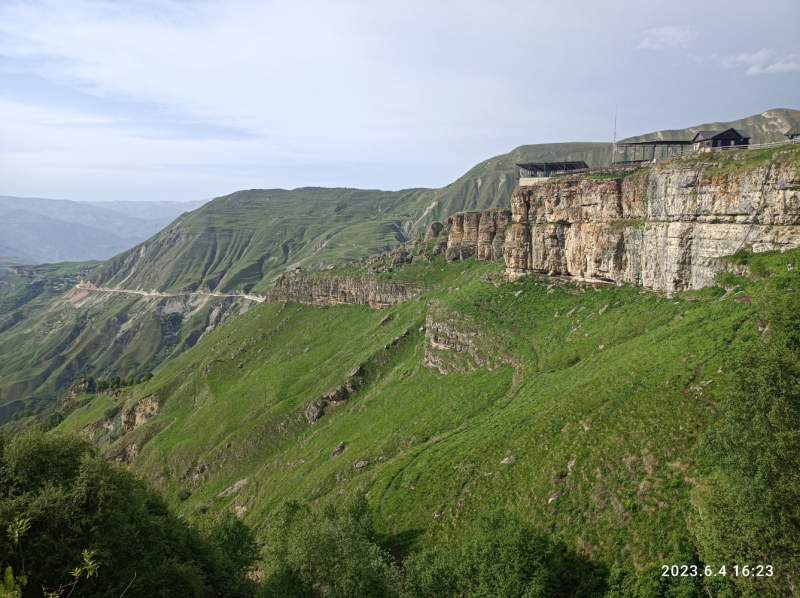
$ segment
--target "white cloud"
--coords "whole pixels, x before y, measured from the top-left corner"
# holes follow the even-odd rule
[[[639,49],[683,48],[690,44],[697,36],[697,31],[691,27],[679,27],[670,26],[658,28],[648,29],[641,34],[641,40],[638,46]]]
[[[746,67],[745,74],[751,76],[769,73],[800,71],[800,56],[793,54],[787,54],[779,57],[773,49],[762,49],[755,52],[749,53],[742,53],[735,55],[729,55],[721,58],[720,63],[723,67],[728,68]]]
[[[15,1],[0,5],[0,54],[23,62],[41,77],[107,99],[119,98],[159,106],[186,120],[212,122],[224,127],[245,129],[270,140],[275,158],[313,154],[316,159],[356,158],[367,145],[380,143],[382,153],[406,153],[409,132],[437,136],[437,128],[475,120],[473,103],[451,103],[451,95],[466,97],[475,89],[484,90],[499,107],[503,102],[502,88],[488,69],[466,69],[460,63],[449,66],[442,60],[440,42],[433,38],[402,39],[416,33],[411,16],[398,9],[366,9],[359,11],[320,1],[304,2],[305,10],[291,9],[288,4],[235,0],[226,3],[200,2],[195,3],[142,1],[118,4],[85,0],[44,0],[34,3]],[[432,59],[425,64],[410,58],[426,49]],[[463,56],[478,53],[477,47]]]
[[[446,185],[488,155],[504,153],[520,144],[608,138],[606,123],[618,98],[627,98],[636,113],[627,120],[633,134],[663,127],[667,123],[696,122],[697,103],[678,106],[665,95],[651,94],[654,86],[696,86],[699,77],[723,77],[718,56],[696,56],[710,40],[689,27],[646,28],[681,14],[684,23],[715,23],[715,28],[739,30],[730,23],[748,10],[748,0],[729,0],[724,16],[711,4],[689,0],[657,6],[629,1],[611,6],[586,0],[546,4],[512,0],[408,0],[400,4],[355,0],[223,0],[0,0],[0,193],[105,198],[163,197],[162,178],[149,178],[151,172],[171,172],[184,198],[212,195],[199,184],[217,177],[225,189],[262,186],[340,185],[397,188]],[[771,47],[776,39],[789,39],[788,21],[755,15],[747,25],[750,47]],[[728,112],[761,112],[792,85],[791,77],[769,77],[761,104],[750,106],[740,96],[729,98]],[[745,65],[771,71],[793,69],[792,57]],[[375,164],[374,168],[336,172],[333,167],[323,172],[319,165]],[[691,68],[669,69],[676,56],[695,61]],[[733,40],[721,54],[733,54],[748,47]],[[622,40],[632,40],[642,48],[667,50],[633,52]],[[251,179],[238,174],[269,168]],[[625,64],[610,78],[607,67]],[[774,0],[791,8],[798,0]]]
[[[108,117],[83,116],[79,117],[69,117],[52,120],[43,121],[43,124],[50,125],[89,125],[110,124],[120,122],[124,120],[116,118]]]

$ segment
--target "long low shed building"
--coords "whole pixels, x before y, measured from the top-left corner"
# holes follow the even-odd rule
[[[557,162],[521,163],[517,164],[519,180],[519,186],[526,186],[540,183],[548,178],[558,174],[564,174],[573,171],[590,168],[585,161],[563,161]]]

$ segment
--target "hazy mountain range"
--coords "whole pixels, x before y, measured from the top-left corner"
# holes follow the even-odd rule
[[[130,248],[152,236],[181,214],[203,205],[207,200],[184,202],[122,201],[93,202],[0,196],[0,255],[7,256],[4,261],[13,261],[14,257],[38,263],[106,259]]]

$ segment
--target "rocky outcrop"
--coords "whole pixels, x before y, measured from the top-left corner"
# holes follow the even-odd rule
[[[312,305],[329,305],[352,304],[368,305],[375,309],[387,308],[411,299],[426,291],[424,287],[415,285],[357,278],[287,272],[278,278],[274,287],[267,297],[266,301],[291,301]]]
[[[79,396],[86,394],[90,394],[96,392],[96,383],[94,378],[80,378],[72,383],[66,392],[61,396],[62,404]]]
[[[438,320],[428,313],[426,320],[424,366],[437,369],[443,374],[447,374],[454,370],[461,369],[454,365],[450,352],[465,353],[471,356],[476,366],[480,367],[489,363],[477,353],[478,344],[481,332],[472,330],[460,330],[455,321],[443,319]]]
[[[113,432],[117,427],[113,421],[104,418],[97,421],[86,425],[78,431],[79,434],[84,436],[88,439],[94,441],[99,431],[105,436]]]
[[[511,197],[513,222],[547,223],[556,222],[567,224],[591,221],[645,218],[649,221],[670,222],[730,223],[772,225],[800,225],[800,174],[796,167],[771,165],[734,172],[722,172],[719,164],[685,164],[676,161],[623,178],[605,179],[557,179],[545,185],[518,188]]]
[[[129,463],[136,459],[140,452],[140,448],[137,443],[133,443],[122,447],[112,456],[118,463]]]
[[[130,432],[136,429],[157,415],[160,406],[158,394],[151,394],[137,401],[129,410],[124,413],[122,421],[122,427],[125,432]]]
[[[322,417],[325,412],[325,408],[329,406],[335,406],[344,402],[360,389],[364,382],[365,371],[362,365],[357,365],[350,370],[346,376],[345,382],[334,389],[326,393],[319,399],[308,405],[304,411],[304,414],[308,423],[312,424]]]
[[[444,225],[438,222],[431,223],[426,232],[423,239],[424,242],[428,242],[436,239],[444,228]]]
[[[505,232],[511,221],[511,210],[505,209],[492,209],[483,211],[473,211],[456,213],[447,219],[445,226],[447,233],[447,242],[446,257],[447,261],[462,260],[475,255],[478,261],[490,261],[500,259],[503,254],[503,247],[505,240]]]
[[[490,370],[503,364],[515,364],[509,354],[501,348],[505,341],[485,334],[484,326],[472,318],[456,312],[445,310],[438,300],[433,300],[426,318],[423,366],[437,369],[443,374],[459,371],[467,371],[486,367]]]
[[[233,494],[239,490],[247,484],[249,478],[245,478],[236,482],[231,486],[217,494],[217,498],[224,498],[229,496]]]
[[[723,265],[717,258],[734,253],[743,248],[759,251],[800,247],[800,174],[795,166],[770,165],[727,172],[717,164],[687,164],[676,161],[620,179],[561,179],[539,186],[517,188],[512,197],[513,223],[506,236],[504,257],[511,279],[531,272],[571,276],[581,279],[632,283],[669,294],[710,285]]]

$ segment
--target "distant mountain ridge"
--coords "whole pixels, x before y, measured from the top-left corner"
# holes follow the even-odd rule
[[[685,140],[691,139],[700,130],[724,130],[730,128],[743,129],[750,135],[752,144],[759,144],[785,140],[785,134],[792,126],[800,121],[800,111],[789,109],[772,109],[762,113],[734,121],[707,123],[683,129],[667,130],[628,138],[622,141]]]
[[[160,230],[181,213],[195,209],[203,204],[205,200],[186,202],[137,202],[127,201],[91,202],[0,196],[0,244],[5,255],[21,257],[41,262],[56,262],[107,259],[141,242]]]
[[[520,146],[508,153],[480,162],[452,184],[440,189],[411,189],[393,192],[374,190],[310,188],[242,191],[212,200],[196,211],[182,216],[148,241],[108,261],[91,276],[93,285],[145,290],[173,291],[198,289],[266,293],[277,276],[289,266],[317,269],[387,250],[423,232],[433,221],[442,221],[456,212],[509,206],[511,195],[517,183],[516,163],[535,161],[585,160],[591,167],[611,164],[613,145],[609,143],[574,142]],[[800,122],[800,110],[776,109],[735,121],[700,125],[686,129],[655,132],[632,139],[688,139],[699,129],[746,128],[755,144],[777,139],[795,122]]]

